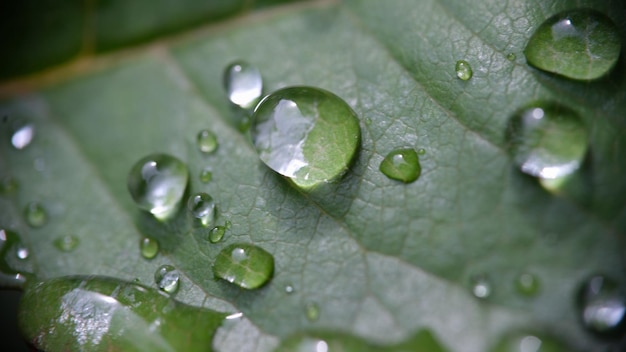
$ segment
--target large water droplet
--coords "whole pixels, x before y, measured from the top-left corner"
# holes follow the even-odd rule
[[[155,258],[159,251],[159,245],[158,241],[152,238],[148,237],[145,237],[141,238],[139,243],[141,256],[147,259],[150,259]]]
[[[211,243],[216,243],[220,242],[223,238],[225,234],[226,230],[226,226],[215,226],[209,233],[209,234],[208,238]]]
[[[218,255],[213,266],[213,272],[216,277],[223,279],[245,289],[253,289],[261,287],[269,281],[273,275],[274,265],[274,260],[273,256],[262,248],[249,244],[233,244],[224,248]]]
[[[48,217],[46,212],[42,205],[36,202],[30,202],[26,207],[24,211],[25,220],[28,225],[34,228],[39,228],[46,224]]]
[[[568,11],[552,16],[539,26],[528,42],[524,52],[528,63],[540,69],[577,80],[590,80],[598,78],[606,74],[616,63],[619,57],[621,49],[621,43],[619,33],[615,24],[605,15],[596,11],[588,9],[581,9]]]
[[[199,178],[202,183],[209,183],[212,179],[213,176],[211,168],[203,168],[205,169],[201,170]]]
[[[159,220],[165,220],[171,218],[179,208],[184,193],[187,186],[188,178],[188,171],[186,165],[181,161],[175,157],[164,154],[153,154],[140,159],[132,168],[128,177],[128,189],[133,199],[138,207],[151,213]]]
[[[210,226],[214,221],[216,213],[216,206],[214,201],[212,197],[206,193],[201,192],[194,195],[190,196],[187,205],[190,212],[195,219],[199,222],[201,226],[206,227]]]
[[[379,167],[380,171],[388,177],[395,180],[401,181],[405,183],[411,183],[418,179],[421,173],[421,167],[418,156],[414,149],[408,148],[403,149],[397,149],[392,151],[384,158]]]
[[[218,146],[218,142],[217,137],[212,131],[208,130],[203,130],[198,133],[197,138],[197,144],[200,151],[204,153],[211,153],[216,150]]]
[[[488,351],[493,352],[560,352],[571,351],[571,349],[567,347],[560,342],[550,337],[536,334],[520,333],[506,335],[498,341],[499,342]]]
[[[588,146],[588,133],[579,116],[569,108],[555,104],[539,104],[523,109],[510,119],[507,130],[507,136],[509,143],[509,149],[514,161],[518,165],[522,172],[544,179],[554,179],[570,175],[579,168]]]
[[[596,275],[584,282],[578,294],[578,302],[581,312],[581,316],[583,324],[587,329],[597,334],[609,336],[620,334],[626,329],[626,291],[624,287],[620,287],[617,282],[607,277],[600,275]]]
[[[528,273],[522,273],[516,278],[515,283],[515,287],[517,292],[525,296],[532,296],[536,295],[539,291],[540,287],[540,283],[539,279],[535,275]]]
[[[306,316],[309,321],[313,322],[318,320],[320,315],[320,311],[319,306],[314,302],[310,302],[312,303],[307,304],[305,308],[305,312]]]
[[[474,296],[481,299],[485,299],[489,297],[492,293],[492,288],[491,283],[485,275],[478,275],[473,277],[472,277],[470,281],[471,285],[471,291]]]
[[[180,284],[180,274],[177,269],[170,265],[161,265],[155,273],[155,283],[157,284],[158,288],[167,293],[172,294],[177,292]]]
[[[229,65],[224,72],[224,85],[229,101],[234,104],[244,109],[252,109],[262,96],[262,90],[263,86],[262,77],[258,69],[248,63],[242,61],[238,61]]]
[[[473,75],[473,71],[469,63],[468,62],[463,60],[460,60],[456,62],[455,68],[457,77],[462,80],[466,81],[470,79]]]
[[[334,94],[321,89],[310,87],[290,87],[281,89],[264,98],[255,109],[252,132],[254,143],[262,161],[272,169],[282,175],[287,177],[297,186],[305,190],[338,178],[346,172],[357,151],[360,141],[360,129],[357,117],[348,104]]]
[[[35,128],[34,124],[30,123],[25,123],[14,129],[14,131],[11,137],[11,143],[15,149],[21,150],[27,147],[31,142],[34,136],[35,132]]]
[[[59,250],[65,252],[70,252],[74,250],[78,246],[80,241],[77,237],[70,235],[65,235],[54,240],[53,245]]]

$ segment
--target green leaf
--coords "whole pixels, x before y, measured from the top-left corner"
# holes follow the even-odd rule
[[[25,263],[13,260],[14,270],[32,270],[41,280],[70,275],[102,275],[154,286],[154,273],[161,264],[173,265],[181,274],[181,286],[174,298],[180,302],[233,314],[216,333],[213,344],[217,351],[271,351],[290,335],[312,331],[340,331],[381,347],[399,344],[427,328],[444,349],[451,351],[487,351],[505,337],[528,331],[543,331],[577,350],[620,348],[619,342],[592,335],[582,328],[574,299],[581,283],[593,273],[603,273],[625,286],[626,178],[626,68],[622,59],[607,77],[590,83],[570,80],[530,68],[522,54],[531,34],[551,15],[573,8],[592,7],[617,23],[622,43],[626,36],[626,6],[621,2],[567,1],[551,2],[426,0],[422,1],[345,1],[315,1],[275,8],[206,27],[187,36],[158,43],[122,55],[112,54],[97,58],[85,67],[70,66],[54,74],[2,86],[0,91],[10,96],[1,106],[0,179],[10,176],[17,180],[18,189],[0,196],[0,226],[18,233],[31,252]],[[288,86],[303,85],[325,89],[344,99],[360,119],[361,147],[347,174],[337,182],[305,195],[262,163],[249,138],[237,130],[241,116],[229,103],[222,86],[223,69],[238,59],[260,68],[266,93]],[[506,130],[512,115],[538,99],[563,105],[578,114],[588,130],[589,148],[578,172],[561,187],[547,191],[532,177],[522,174],[507,152]],[[126,187],[128,172],[140,158],[155,153],[166,153],[186,162],[190,177],[189,191],[209,193],[218,208],[217,225],[232,223],[219,243],[208,242],[208,229],[195,228],[184,210],[169,222],[161,223],[136,207]],[[251,243],[274,256],[274,276],[270,282],[257,290],[245,290],[213,277],[212,266],[222,249],[234,243]],[[408,184],[391,180],[377,169],[386,155],[397,148],[424,149],[419,180]],[[30,145],[18,151],[10,145],[11,127],[18,119],[32,121],[37,129]],[[47,210],[48,222],[40,228],[29,228],[22,216],[23,208],[35,200]],[[211,155],[199,152],[195,138],[206,128],[218,137],[219,147]],[[142,258],[138,242],[144,235],[158,240],[161,250],[154,259]],[[538,279],[539,292],[532,295],[518,293],[516,282],[526,272]],[[80,244],[71,252],[58,251],[53,240],[66,235],[76,236]],[[473,75],[467,82],[457,78],[455,64],[462,59],[472,67]],[[491,292],[481,300],[471,293],[477,277]],[[306,309],[315,304],[320,311],[317,319],[307,319]],[[203,184],[199,176],[209,166],[212,180]]]

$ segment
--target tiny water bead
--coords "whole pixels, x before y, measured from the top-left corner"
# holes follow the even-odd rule
[[[141,238],[139,243],[140,251],[141,255],[146,259],[150,259],[155,258],[159,251],[159,245],[158,241],[152,238],[148,237]]]
[[[24,211],[25,220],[28,225],[33,228],[38,228],[44,226],[47,222],[48,216],[46,211],[40,203],[36,202],[30,202],[26,207]]]
[[[212,180],[213,176],[212,170],[210,168],[206,168],[202,170],[201,170],[199,178],[202,183],[208,183]]]
[[[309,321],[314,322],[318,320],[320,315],[320,311],[319,306],[314,302],[310,302],[312,303],[307,304],[305,308],[305,312],[306,316]]]
[[[491,283],[486,276],[482,275],[478,275],[471,278],[471,291],[474,296],[481,299],[485,299],[489,297],[492,293],[492,288]]]
[[[246,62],[240,61],[236,61],[227,66],[224,73],[224,86],[228,98],[231,103],[245,109],[249,109],[253,108],[262,96],[263,81],[260,71],[254,66]]]
[[[212,131],[208,130],[203,130],[198,133],[196,140],[198,148],[201,152],[207,154],[212,153],[216,150],[218,146],[218,142],[217,137]]]
[[[172,294],[177,292],[180,284],[180,274],[177,269],[170,265],[161,265],[155,273],[155,282],[159,289],[167,293]]]
[[[194,218],[204,227],[208,227],[214,222],[216,213],[216,206],[214,201],[212,197],[206,193],[200,192],[189,197],[187,205],[188,209]]]
[[[78,238],[74,236],[70,235],[65,235],[54,240],[53,245],[59,250],[63,252],[70,252],[77,248],[80,242]]]
[[[473,75],[473,71],[470,65],[467,61],[463,60],[460,60],[456,62],[455,68],[456,74],[458,78],[464,81],[471,79]]]
[[[581,317],[583,324],[587,329],[597,334],[605,336],[617,336],[625,331],[626,327],[626,291],[624,287],[620,287],[618,283],[612,279],[602,275],[596,275],[591,277],[583,283],[578,293],[577,299]]]
[[[211,243],[216,243],[220,242],[223,238],[225,234],[226,230],[226,226],[215,226],[209,233],[209,234],[208,238]]]
[[[380,171],[389,178],[406,183],[411,183],[418,179],[421,173],[421,167],[418,156],[414,149],[408,148],[403,149],[397,149],[392,151],[384,158],[379,167]]]
[[[601,13],[590,9],[578,9],[559,13],[549,18],[539,26],[530,39],[524,51],[527,60],[529,64],[542,70],[577,80],[592,80],[604,76],[614,67],[618,60],[621,49],[621,43],[618,28],[608,17]]]
[[[535,296],[539,291],[540,287],[540,283],[539,279],[535,275],[528,273],[522,273],[516,278],[515,283],[515,287],[517,292],[522,295],[527,296]]]
[[[34,124],[30,123],[25,123],[20,125],[15,128],[11,137],[11,143],[14,148],[20,150],[26,148],[31,142],[34,136],[35,132],[35,128]]]
[[[249,244],[233,244],[222,249],[216,258],[213,268],[213,272],[216,277],[225,280],[245,289],[255,289],[260,287],[267,283],[272,277],[274,269],[274,260],[273,256],[262,248]]]
[[[162,221],[171,218],[178,210],[188,182],[188,171],[186,165],[178,159],[172,156],[165,154],[152,154],[141,159],[135,163],[130,172],[128,178],[128,189],[134,201],[139,208],[150,212],[157,219]]]
[[[506,59],[510,61],[515,61],[517,57],[516,54],[512,53],[508,53],[510,54],[507,54]]]
[[[289,179],[294,185],[304,190],[308,190],[318,185],[332,181],[342,176],[348,169],[360,144],[360,128],[357,116],[347,103],[332,93],[315,87],[287,87],[279,90],[265,97],[256,107],[253,117],[252,135],[254,145],[258,152],[261,160],[270,168]]]
[[[553,103],[541,103],[522,109],[511,118],[507,127],[507,138],[509,145],[509,150],[514,162],[524,173],[544,179],[554,179],[567,176],[576,171],[580,166],[587,150],[588,144],[588,132],[577,113],[567,107]]]

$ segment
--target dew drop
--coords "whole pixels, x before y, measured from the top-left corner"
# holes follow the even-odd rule
[[[305,308],[305,312],[306,316],[309,321],[314,322],[318,320],[320,315],[320,311],[318,305],[314,302],[310,302]]]
[[[586,152],[588,143],[588,133],[579,116],[569,108],[551,103],[549,104],[538,104],[524,109],[515,114],[510,120],[507,129],[507,137],[509,144],[509,150],[514,162],[524,173],[544,179],[554,179],[570,175],[579,168]]]
[[[146,259],[150,259],[155,258],[159,251],[159,245],[158,241],[152,238],[146,236],[146,237],[141,238],[139,243],[140,251],[141,255]]]
[[[28,258],[29,254],[29,250],[25,247],[20,245],[16,250],[16,257],[19,259],[23,260]]]
[[[473,74],[472,68],[468,62],[463,60],[458,60],[460,61],[457,61],[455,66],[456,74],[458,78],[464,81],[466,81],[472,78]]]
[[[418,156],[414,149],[408,148],[403,149],[397,149],[392,151],[384,158],[379,167],[380,171],[389,178],[407,183],[411,183],[418,179],[421,173],[421,167]]]
[[[217,137],[212,131],[208,130],[203,130],[198,133],[196,141],[197,141],[197,145],[200,151],[207,154],[212,153],[216,150],[218,146],[218,142]]]
[[[179,288],[180,282],[180,275],[177,269],[170,265],[161,265],[155,273],[155,282],[159,289],[170,294],[176,293]]]
[[[621,334],[626,329],[626,293],[623,286],[621,288],[617,282],[605,276],[597,275],[590,278],[582,284],[578,294],[578,304],[583,325],[587,329],[599,335],[606,336],[612,336]]]
[[[613,68],[618,60],[621,49],[621,42],[617,27],[608,17],[601,13],[590,9],[578,9],[559,13],[549,18],[539,26],[530,39],[524,51],[527,60],[529,64],[542,70],[550,72],[569,78],[577,80],[592,80],[604,76]]]
[[[180,207],[180,203],[188,183],[188,171],[186,165],[178,159],[172,156],[164,154],[153,154],[140,159],[132,168],[128,177],[128,189],[134,201],[139,208],[150,212],[159,220],[163,221],[172,217]]]
[[[224,248],[218,255],[213,266],[213,272],[216,277],[225,280],[245,289],[255,289],[260,287],[267,283],[272,277],[274,269],[274,260],[273,256],[262,248],[249,244],[233,244]]]
[[[490,282],[485,275],[479,275],[471,278],[471,288],[472,294],[476,297],[481,299],[485,299],[489,297],[492,293],[492,287]]]
[[[216,206],[214,201],[212,197],[206,193],[201,192],[194,195],[190,196],[187,204],[188,209],[194,218],[199,222],[202,227],[207,227],[213,224],[215,218],[216,212]]]
[[[281,89],[265,97],[256,108],[253,117],[252,135],[254,144],[263,162],[276,172],[290,179],[295,186],[307,190],[324,183],[332,181],[340,177],[348,170],[360,143],[360,130],[358,118],[347,103],[337,96],[327,91],[312,87],[291,87]]]
[[[63,252],[70,252],[77,248],[80,242],[78,238],[74,236],[70,235],[66,235],[57,238],[53,241],[53,245],[59,250]]]
[[[534,275],[529,273],[522,273],[516,278],[515,283],[515,287],[518,293],[525,296],[535,296],[539,292],[540,286],[540,282],[538,278]]]
[[[506,59],[507,57],[507,60],[511,61],[515,61],[517,57],[516,54],[512,53],[508,53],[510,54],[507,54]]]
[[[201,170],[199,178],[202,183],[208,183],[212,180],[213,174],[210,168],[206,168],[202,170]]]
[[[11,137],[11,143],[14,148],[20,150],[26,148],[31,142],[34,136],[35,132],[35,128],[34,124],[30,123],[25,123],[15,129]]]
[[[224,73],[224,86],[228,98],[230,102],[244,109],[252,109],[262,96],[262,90],[263,86],[262,77],[259,70],[254,66],[246,62],[240,61],[236,61],[227,66]]]
[[[419,148],[417,152],[418,154],[419,155],[424,155],[426,154],[426,150],[424,148],[420,148],[420,150]]]
[[[285,291],[285,293],[290,294],[294,292],[295,290],[293,286],[289,284],[287,285],[286,285],[284,289]]]
[[[29,226],[33,228],[37,228],[41,227],[47,223],[48,217],[46,212],[42,205],[36,202],[30,202],[26,207],[24,211],[25,218],[26,222]]]
[[[211,243],[216,243],[220,242],[223,238],[225,234],[226,230],[226,226],[215,226],[209,233],[209,234],[208,238]]]

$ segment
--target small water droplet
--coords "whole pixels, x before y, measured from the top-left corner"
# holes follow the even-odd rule
[[[472,68],[468,62],[463,60],[460,60],[456,62],[455,68],[457,77],[462,80],[466,81],[472,78],[473,74]]]
[[[517,292],[525,296],[532,296],[536,295],[539,291],[540,287],[540,282],[538,278],[534,275],[529,273],[522,273],[517,277],[515,281],[515,285]]]
[[[37,228],[41,227],[46,224],[48,217],[46,212],[42,205],[36,202],[30,202],[26,207],[24,213],[26,222],[30,227]]]
[[[208,130],[203,130],[198,133],[197,138],[197,144],[200,151],[207,154],[212,153],[216,150],[218,146],[218,142],[217,137],[212,131]]]
[[[212,180],[213,174],[211,169],[210,168],[206,168],[200,171],[200,181],[203,183],[208,183]]]
[[[16,128],[15,128],[11,138],[11,143],[15,149],[21,150],[27,147],[31,142],[34,136],[35,132],[35,128],[34,124],[30,123],[26,123]]]
[[[0,195],[7,195],[12,194],[16,192],[19,186],[17,180],[11,176],[7,176],[1,179],[0,182]]]
[[[230,220],[226,220],[225,223],[225,225],[224,225],[226,229],[227,230],[231,229],[232,225],[232,222]]]
[[[206,193],[201,192],[191,196],[190,197],[187,204],[188,209],[192,215],[203,227],[207,227],[211,225],[214,221],[216,213],[216,206],[214,201],[212,197]]]
[[[471,278],[471,286],[472,294],[476,297],[481,299],[485,299],[489,297],[492,293],[492,288],[491,284],[486,276],[482,275],[478,275]]]
[[[379,167],[380,171],[389,178],[407,183],[411,183],[418,179],[421,173],[421,167],[418,156],[414,149],[408,148],[403,149],[397,149],[392,151],[384,158]]]
[[[233,244],[226,247],[218,254],[213,267],[213,272],[216,277],[225,280],[245,289],[253,289],[261,287],[269,281],[273,275],[274,265],[274,260],[273,256],[262,248],[249,244]]]
[[[138,207],[151,213],[159,220],[166,220],[172,217],[178,210],[188,182],[188,171],[186,165],[181,161],[175,157],[164,154],[153,154],[139,160],[132,168],[128,177],[128,189],[133,199]]]
[[[579,291],[578,296],[578,303],[583,324],[587,329],[600,335],[607,336],[619,335],[626,329],[626,290],[615,281],[603,275],[596,275],[585,281]]]
[[[305,308],[305,312],[306,316],[309,321],[313,322],[318,320],[320,315],[320,311],[318,305],[314,302],[310,302]]]
[[[227,66],[224,73],[224,85],[228,99],[232,103],[244,109],[252,109],[262,96],[263,81],[259,70],[254,66],[242,61],[236,61]]]
[[[226,227],[224,226],[216,226],[209,232],[209,236],[208,238],[211,243],[216,243],[220,242],[223,238],[226,231]]]
[[[507,136],[509,143],[509,149],[514,161],[523,172],[536,177],[547,179],[553,179],[568,176],[578,169],[586,152],[588,144],[588,133],[579,116],[569,108],[555,104],[536,104],[536,105],[523,109],[517,113],[510,119],[507,129]]]
[[[17,258],[22,260],[27,259],[29,255],[29,251],[27,248],[20,245],[18,248],[17,247],[16,254]]]
[[[79,244],[79,240],[77,237],[70,235],[65,235],[54,240],[53,244],[57,249],[62,251],[65,252],[70,252],[74,250]]]
[[[180,275],[177,269],[170,265],[161,265],[157,270],[155,274],[155,281],[159,289],[170,294],[176,293],[179,288],[180,282]]]
[[[507,54],[506,59],[507,57],[507,60],[511,61],[515,61],[517,57],[516,58],[516,54],[512,53],[508,53],[510,54]]]
[[[590,9],[578,9],[559,13],[549,18],[539,26],[530,39],[524,51],[528,63],[542,70],[554,73],[569,78],[579,80],[593,80],[605,75],[612,69],[617,62],[621,51],[621,42],[618,28],[608,17],[601,13]]]
[[[159,245],[158,241],[152,238],[146,236],[146,237],[141,238],[139,243],[140,251],[141,255],[146,259],[150,259],[155,258],[159,251]]]
[[[424,155],[426,154],[426,150],[424,148],[420,148],[420,150],[419,148],[417,152],[418,154],[419,155]]]
[[[307,190],[324,183],[330,182],[340,177],[348,170],[360,143],[360,128],[358,118],[347,103],[337,96],[327,91],[312,87],[287,87],[279,90],[265,97],[257,106],[254,113],[252,131],[253,141],[261,159],[266,165],[278,173],[290,179],[295,186]]]
[[[294,288],[293,286],[289,284],[290,285],[286,285],[284,291],[288,294],[290,294],[294,292]]]

